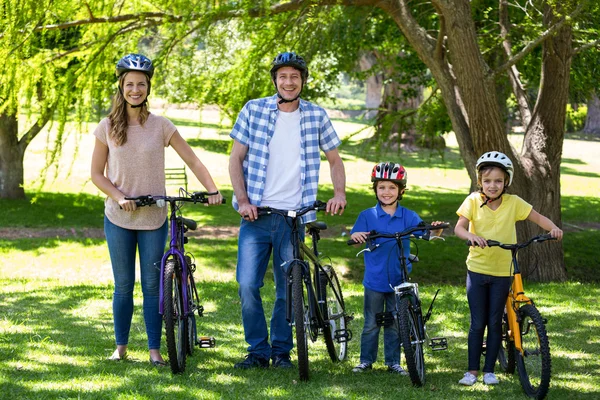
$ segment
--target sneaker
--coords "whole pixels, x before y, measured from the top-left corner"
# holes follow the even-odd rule
[[[477,380],[477,376],[469,372],[466,372],[463,377],[458,383],[462,385],[469,386],[471,386],[475,384]]]
[[[234,368],[239,369],[264,368],[269,368],[269,360],[256,355],[251,353],[246,356],[244,361],[239,362],[234,365]]]
[[[275,368],[279,368],[286,369],[293,368],[293,364],[291,362],[289,354],[277,354],[272,356],[272,366]]]
[[[483,380],[484,384],[489,385],[495,385],[499,383],[499,381],[495,375],[494,373],[485,373],[483,377]]]
[[[408,376],[408,373],[398,364],[394,364],[390,366],[388,366],[388,372],[393,373],[399,374],[403,376]]]
[[[363,372],[367,370],[371,370],[372,368],[372,364],[368,363],[364,363],[362,362],[354,368],[353,367],[352,372]]]

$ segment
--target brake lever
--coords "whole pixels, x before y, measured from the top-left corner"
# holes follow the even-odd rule
[[[370,252],[374,250],[379,247],[379,244],[375,244],[370,246],[369,246],[362,250],[357,253],[356,256],[357,257],[364,252]]]
[[[438,240],[446,241],[445,240],[445,238],[440,236],[430,236],[429,241]]]

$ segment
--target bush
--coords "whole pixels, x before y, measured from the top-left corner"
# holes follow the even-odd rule
[[[567,109],[565,125],[565,132],[579,132],[584,128],[587,115],[587,106],[585,105],[578,106],[575,110],[571,104],[567,104]]]

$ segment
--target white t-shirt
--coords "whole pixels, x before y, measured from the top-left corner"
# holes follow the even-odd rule
[[[273,135],[268,146],[269,150],[269,159],[267,167],[265,186],[260,206],[267,206],[287,210],[298,209],[301,205],[302,194],[301,179],[301,145],[300,122],[300,111],[298,109],[290,113],[279,111]]]

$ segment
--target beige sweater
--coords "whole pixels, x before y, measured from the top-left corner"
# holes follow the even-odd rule
[[[131,197],[145,195],[165,195],[165,149],[169,144],[172,135],[176,132],[176,128],[172,122],[163,117],[150,114],[145,125],[129,126],[127,133],[127,141],[123,146],[118,146],[108,137],[110,124],[108,118],[104,118],[99,124],[93,134],[109,148],[106,170],[106,175],[116,188],[126,195]],[[133,212],[127,212],[121,209],[116,201],[107,197],[105,201],[105,214],[112,223],[123,228],[137,230],[152,230],[161,227],[167,217],[167,207],[159,208],[155,205],[148,207],[142,207]]]

